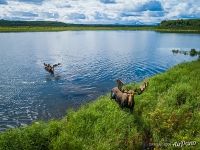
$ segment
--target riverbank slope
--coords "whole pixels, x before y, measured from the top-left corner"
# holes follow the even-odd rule
[[[0,134],[0,150],[37,149],[50,149],[59,150],[68,149],[72,150],[83,149],[94,149],[98,150],[119,149],[140,149],[150,143],[157,147],[161,146],[164,149],[174,149],[174,147],[178,147],[182,141],[189,142],[181,146],[187,149],[198,149],[200,146],[200,84],[200,60],[191,62],[180,64],[170,69],[164,73],[149,78],[149,86],[143,94],[135,96],[135,108],[132,115],[127,109],[122,110],[115,101],[110,100],[109,94],[101,97],[94,101],[82,107],[77,111],[69,110],[67,116],[60,120],[50,121],[46,123],[42,122],[37,122],[27,127],[9,130]],[[127,85],[127,88],[133,88],[139,85],[134,83]]]

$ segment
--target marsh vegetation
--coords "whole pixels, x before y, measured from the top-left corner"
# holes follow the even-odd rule
[[[173,49],[172,52],[175,54],[180,54],[189,55],[193,57],[194,56],[199,56],[200,58],[200,51],[197,51],[197,50],[193,48],[194,49],[192,49],[189,51],[181,50],[177,49]]]

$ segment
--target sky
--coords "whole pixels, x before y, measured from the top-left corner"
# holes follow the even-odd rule
[[[28,20],[26,21],[34,20],[55,21],[59,21],[67,23],[96,24],[128,24],[132,25],[141,24],[156,24],[163,20],[200,18],[200,0],[0,0],[0,19],[13,20]]]

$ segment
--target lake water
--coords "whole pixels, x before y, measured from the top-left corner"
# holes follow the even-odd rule
[[[173,55],[171,51],[174,48],[186,50],[193,48],[200,49],[200,34],[188,34],[162,33],[150,31],[67,31],[65,32],[43,32],[21,33],[0,33],[0,124],[0,130],[4,130],[10,128],[28,124],[35,120],[40,119],[46,120],[52,118],[59,118],[65,115],[67,108],[77,108],[81,105],[95,99],[101,95],[109,92],[111,88],[115,86],[115,80],[119,78],[126,83],[134,81],[140,81],[147,77],[163,72],[174,65],[184,61],[188,61],[195,59],[189,56],[179,55]],[[44,62],[52,64],[61,63],[61,67],[56,68],[55,75],[53,76],[46,72],[43,67]]]

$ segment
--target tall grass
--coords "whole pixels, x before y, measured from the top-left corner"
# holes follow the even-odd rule
[[[82,107],[77,111],[69,110],[67,116],[61,120],[49,121],[48,123],[40,122],[34,123],[27,127],[9,130],[0,134],[0,150],[35,150],[43,150],[47,149],[58,150],[77,150],[81,149],[94,150],[138,149],[142,149],[147,141],[153,143],[159,149],[173,149],[179,147],[174,147],[173,143],[184,141],[188,142],[195,141],[195,145],[191,146],[182,145],[182,148],[187,149],[198,149],[200,140],[200,81],[200,61],[195,61],[193,62],[180,64],[174,67],[165,73],[159,74],[149,79],[149,86],[143,94],[135,96],[135,108],[132,114],[126,109],[121,109],[115,101],[109,99],[109,95],[102,96],[93,102]],[[140,84],[131,84],[126,86],[129,89],[137,87]],[[169,143],[172,145],[167,145],[164,143]]]

